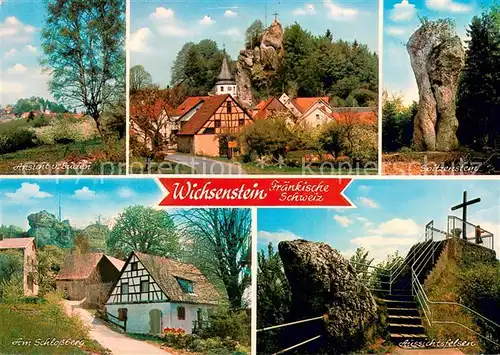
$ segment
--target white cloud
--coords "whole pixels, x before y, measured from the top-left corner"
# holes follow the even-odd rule
[[[438,11],[449,12],[470,12],[473,7],[472,5],[454,2],[453,0],[426,0],[426,6],[430,9]]]
[[[224,14],[225,17],[233,18],[238,16],[239,15],[235,12],[229,9],[225,11]]]
[[[304,7],[295,9],[292,14],[298,16],[313,15],[317,13],[313,4],[305,4]]]
[[[26,45],[25,48],[27,51],[34,54],[37,53],[37,47],[36,47],[32,45]]]
[[[409,237],[388,237],[377,235],[371,236],[365,236],[353,238],[350,242],[360,247],[363,247],[367,249],[371,249],[379,247],[388,246],[399,246],[403,245],[410,246],[416,243],[418,241],[414,236],[413,238]]]
[[[24,24],[14,16],[11,16],[6,18],[4,22],[0,24],[0,38],[2,38],[3,42],[25,42],[29,40],[31,36],[36,30],[36,28],[32,26]]]
[[[90,189],[86,186],[84,186],[80,189],[76,190],[75,191],[72,197],[81,200],[87,200],[94,199],[96,196],[96,192]]]
[[[129,198],[131,197],[135,194],[133,190],[127,187],[121,187],[118,191],[117,193],[119,197],[124,198]]]
[[[392,36],[396,37],[400,37],[405,36],[406,30],[406,28],[397,26],[386,26],[385,29],[386,33]]]
[[[378,208],[379,206],[374,200],[367,197],[361,197],[358,199],[360,203],[364,206],[371,208]]]
[[[167,9],[163,7],[160,7],[156,8],[154,13],[151,14],[150,17],[155,20],[169,20],[174,18],[174,12],[171,8]]]
[[[338,5],[333,3],[332,0],[323,0],[324,5],[328,11],[328,15],[330,19],[337,20],[350,20],[357,16],[358,14],[358,10],[351,8],[343,8]]]
[[[212,19],[209,15],[206,15],[198,22],[202,25],[211,25],[215,23],[216,21]]]
[[[347,227],[353,223],[353,221],[348,217],[347,216],[335,215],[333,218],[337,223],[343,227]]]
[[[45,192],[41,190],[39,185],[35,183],[31,183],[23,182],[20,187],[14,192],[8,192],[4,194],[13,202],[21,203],[30,202],[30,200],[37,199],[47,198],[53,196],[49,193]]]
[[[7,70],[10,73],[23,73],[27,71],[28,69],[28,68],[21,64],[17,63],[15,65]]]
[[[243,36],[242,32],[237,28],[229,28],[229,29],[220,33],[222,35],[232,37],[239,37]]]
[[[267,244],[271,242],[273,245],[277,245],[280,241],[287,241],[299,239],[303,239],[302,237],[298,236],[291,232],[286,230],[282,230],[275,232],[270,232],[262,230],[258,231],[257,235],[258,237],[259,243],[263,243]]]
[[[366,192],[371,190],[372,187],[367,185],[361,185],[358,187],[359,191],[361,191]]]
[[[410,4],[408,0],[402,0],[401,3],[396,3],[391,11],[390,18],[394,21],[408,21],[412,19],[415,15],[416,13],[416,9],[414,4]]]
[[[12,94],[19,94],[24,93],[25,89],[24,85],[16,81],[11,81],[1,80],[0,83],[0,93],[5,94],[3,93]],[[5,102],[9,102],[11,101],[7,101]]]
[[[129,47],[131,52],[146,53],[150,51],[148,44],[149,39],[153,36],[152,32],[148,27],[143,27],[134,32],[130,34]]]
[[[186,36],[190,34],[190,31],[184,28],[178,26],[174,24],[166,24],[164,25],[158,26],[158,31],[162,34],[166,36],[178,37],[182,37]]]
[[[371,221],[364,217],[356,217],[356,220],[362,223],[363,223],[365,228],[368,228],[372,227],[373,223]]]
[[[18,49],[13,48],[8,51],[4,53],[4,57],[6,58],[10,58],[16,55],[18,51],[16,50]]]
[[[388,221],[384,222],[380,224],[374,229],[369,232],[380,235],[390,235],[400,237],[417,236],[424,231],[420,227],[414,220],[410,219],[405,219],[395,218]]]

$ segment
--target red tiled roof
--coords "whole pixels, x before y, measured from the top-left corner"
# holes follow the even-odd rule
[[[176,116],[181,116],[192,109],[195,106],[201,101],[205,100],[209,98],[209,96],[193,96],[185,99],[183,103],[182,103],[174,110],[173,115]]]
[[[273,97],[272,97],[267,100],[264,103],[259,110],[254,116],[255,119],[264,119],[273,111],[281,110],[285,111],[289,110],[277,99]]]
[[[116,267],[118,271],[121,271],[123,267],[125,264],[125,262],[116,258],[106,255],[105,255],[110,262]]]
[[[322,100],[329,104],[329,97],[298,97],[293,100],[293,102],[298,109],[303,113],[307,111],[313,104],[319,100]]]
[[[103,257],[105,253],[88,253],[84,254],[71,254],[66,257],[62,266],[55,280],[74,280],[85,279],[89,277],[92,272],[96,267]],[[119,263],[116,261],[119,259],[111,258],[115,260],[113,262],[110,257],[106,256],[119,272],[123,266],[123,265],[119,268]]]
[[[148,254],[134,252],[137,257],[157,283],[162,290],[172,302],[186,302],[191,303],[214,304],[219,303],[221,296],[215,288],[206,278],[199,269],[193,265],[176,261],[166,258]],[[179,278],[193,282],[193,295],[183,291],[177,280]]]
[[[0,241],[0,249],[23,249],[30,245],[34,240],[35,239],[31,237],[29,238],[10,238],[4,239]]]
[[[206,122],[214,115],[216,111],[225,101],[230,95],[226,94],[224,95],[220,95],[212,96],[205,100],[205,101],[198,110],[189,120],[182,128],[178,135],[196,135]]]

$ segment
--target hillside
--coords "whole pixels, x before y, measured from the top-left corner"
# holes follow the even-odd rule
[[[424,288],[430,301],[458,302],[465,305],[485,316],[497,322],[499,317],[494,310],[500,306],[500,280],[500,266],[494,251],[460,239],[453,238],[444,241],[444,248],[432,271],[424,282]],[[449,339],[475,342],[476,346],[459,348],[466,353],[490,352],[495,351],[490,342],[484,340],[473,332],[465,328],[465,326],[483,335],[490,333],[482,321],[473,318],[473,313],[457,305],[445,304],[429,304],[433,323],[431,327],[427,321],[423,322],[428,338],[445,341]],[[437,322],[454,322],[462,324],[441,324]],[[494,340],[499,341],[498,335],[493,335]]]

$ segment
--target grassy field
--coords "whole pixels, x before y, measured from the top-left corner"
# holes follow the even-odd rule
[[[37,175],[56,174],[63,175],[106,174],[114,174],[112,175],[126,174],[125,161],[120,168],[121,163],[113,162],[106,162],[101,168],[100,161],[92,163],[91,169],[67,169],[56,172],[53,165],[68,159],[75,159],[93,156],[97,154],[101,156],[105,146],[99,137],[89,141],[79,142],[75,142],[67,144],[43,145],[14,152],[0,155],[0,174]],[[23,174],[23,170],[16,168],[21,164],[25,164],[26,168]]]
[[[7,354],[107,354],[108,352],[95,341],[89,339],[88,332],[79,319],[65,315],[60,305],[51,303],[43,304],[0,304],[0,326],[0,354]],[[67,341],[73,341],[73,345],[57,345],[54,341]]]
[[[129,163],[130,164],[129,169],[131,174],[193,174],[194,172],[189,166],[166,160],[164,161],[154,161],[152,162],[148,171],[144,171],[146,158],[142,157],[131,157]]]

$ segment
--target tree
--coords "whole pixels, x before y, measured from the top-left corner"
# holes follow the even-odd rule
[[[132,94],[140,90],[148,88],[152,85],[152,78],[150,74],[146,71],[142,65],[134,65],[130,70],[130,93]]]
[[[404,147],[410,147],[413,135],[413,121],[417,111],[417,103],[413,102],[411,106],[406,106],[403,104],[402,97],[398,95],[394,95],[390,98],[385,91],[383,95],[382,142],[382,148],[384,152],[394,152]]]
[[[24,262],[23,255],[20,251],[11,249],[9,249],[0,251],[0,281],[8,281],[17,274],[23,274],[23,270]]]
[[[94,119],[97,128],[102,137],[101,116],[104,108],[117,99],[125,96],[125,53],[124,49],[125,33],[125,0],[47,0],[47,11],[45,24],[41,33],[42,45],[44,56],[41,62],[45,70],[51,73],[51,79],[49,83],[49,89],[56,99],[66,103],[70,106],[78,105],[85,108],[87,113]]]
[[[37,282],[39,287],[39,295],[44,296],[45,294],[56,290],[56,285],[55,281],[56,277],[59,272],[62,265],[67,254],[67,250],[50,245],[37,250],[37,274],[38,278]]]
[[[0,240],[6,238],[15,238],[22,237],[24,233],[24,231],[22,228],[12,225],[7,226],[5,225],[0,225]]]
[[[342,128],[336,121],[332,121],[327,123],[321,127],[317,137],[319,148],[331,154],[335,157],[339,157],[342,147]]]
[[[88,226],[82,231],[84,235],[89,238],[90,246],[90,250],[94,252],[106,252],[106,241],[109,236],[110,232],[108,226],[103,223],[99,220]]]
[[[248,49],[252,49],[256,46],[260,44],[261,38],[264,32],[264,26],[261,20],[255,20],[246,30],[245,34],[246,48]]]
[[[355,252],[350,259],[351,264],[355,270],[356,273],[361,281],[366,282],[371,278],[370,267],[374,260],[373,258],[369,259],[368,257],[369,251],[368,251],[361,247],[358,247]]]
[[[500,132],[500,11],[500,4],[495,4],[492,8],[473,18],[467,32],[470,38],[467,42],[466,61],[458,91],[457,116],[459,122],[458,137],[461,143],[480,149],[486,146],[494,147],[496,137]]]
[[[236,309],[241,308],[243,292],[251,283],[251,277],[247,272],[247,261],[251,250],[251,209],[226,208],[222,209],[211,209],[197,208],[195,209],[183,210],[179,212],[180,224],[184,236],[189,242],[188,259],[194,263],[215,284],[222,284],[227,295],[231,308]]]
[[[111,253],[120,256],[127,256],[133,251],[151,254],[159,256],[177,258],[179,250],[179,236],[171,216],[165,211],[159,210],[149,207],[138,205],[128,207],[119,215],[107,241],[107,246]]]
[[[257,294],[258,303],[257,314],[257,328],[260,329],[266,327],[284,323],[288,320],[288,316],[291,306],[291,291],[290,286],[283,269],[283,264],[279,255],[274,249],[271,243],[269,243],[266,256],[266,250],[261,250],[258,255]],[[263,332],[257,339],[257,353],[275,353],[283,349],[280,345],[279,332],[271,332]]]

